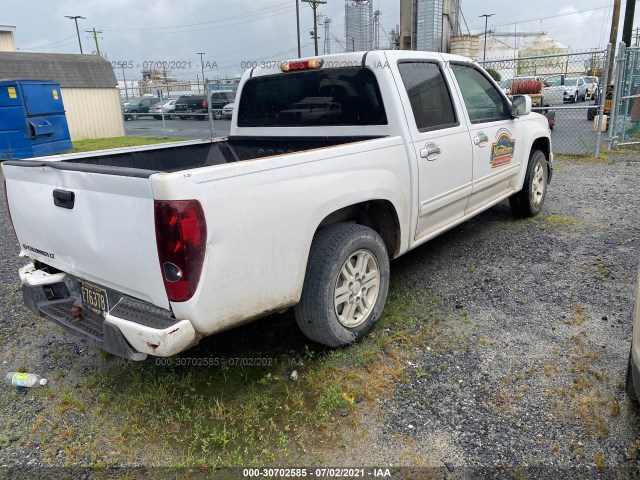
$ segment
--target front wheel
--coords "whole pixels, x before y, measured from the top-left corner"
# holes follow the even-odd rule
[[[530,155],[524,182],[523,189],[509,198],[510,206],[513,214],[519,217],[533,217],[541,212],[546,196],[548,173],[548,169],[547,160],[543,152],[539,150],[532,150]]]
[[[347,345],[364,337],[374,326],[380,317],[386,300],[389,283],[389,258],[383,240],[374,230],[361,225],[340,223],[322,229],[317,232],[312,243],[300,303],[293,309],[299,328],[309,339],[330,347],[339,347]]]
[[[139,118],[139,114],[136,112],[132,112],[130,115],[130,119],[133,120],[138,120]]]

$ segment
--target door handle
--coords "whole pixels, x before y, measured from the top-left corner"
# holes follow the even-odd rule
[[[427,143],[424,148],[420,152],[421,158],[425,158],[429,161],[433,161],[441,154],[441,150],[439,146],[434,143]]]
[[[474,137],[473,142],[476,146],[483,147],[487,144],[489,140],[487,136],[484,132],[478,132],[478,134]]]
[[[75,193],[70,191],[56,189],[53,191],[54,205],[66,209],[73,209],[75,201]]]

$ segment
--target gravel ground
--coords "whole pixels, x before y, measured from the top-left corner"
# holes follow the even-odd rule
[[[558,163],[542,215],[532,220],[513,220],[506,201],[392,263],[392,293],[409,298],[416,336],[429,332],[424,344],[413,351],[406,367],[406,381],[395,388],[394,393],[362,416],[363,426],[348,434],[348,450],[320,452],[317,457],[335,465],[420,465],[432,468],[421,473],[424,478],[629,478],[638,472],[640,414],[624,395],[623,382],[631,336],[632,291],[640,257],[640,155],[614,156],[615,162],[562,161]],[[66,370],[65,384],[78,389],[82,377],[113,366],[85,344],[22,309],[16,270],[23,264],[4,208],[0,208],[0,286],[4,300],[0,305],[0,362],[4,369],[23,367],[48,376]],[[29,392],[13,393],[0,396],[0,420],[6,425],[0,436],[0,466],[38,464],[39,453],[15,447],[23,429],[29,428],[29,417],[45,409],[46,397]],[[79,429],[92,419],[87,415],[76,420]]]
[[[590,477],[619,478],[637,475],[638,410],[629,403],[622,388],[632,333],[631,319],[634,283],[640,258],[640,156],[615,156],[615,163],[558,162],[542,216],[530,221],[513,220],[505,202],[396,261],[393,266],[394,288],[411,293],[418,307],[430,312],[423,321],[433,322],[433,298],[440,300],[436,310],[446,326],[441,334],[448,344],[419,350],[407,370],[409,380],[381,405],[383,425],[377,439],[382,442],[398,434],[410,438],[417,451],[430,452],[428,464],[443,466],[440,470],[454,478],[476,478],[479,472],[526,478]]]

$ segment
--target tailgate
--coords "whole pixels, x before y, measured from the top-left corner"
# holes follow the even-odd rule
[[[150,179],[146,176],[126,176],[60,169],[61,163],[54,168],[47,166],[21,166],[11,162],[2,166],[6,181],[6,187],[11,216],[22,252],[32,258],[95,284],[113,289],[164,308],[170,308],[161,274],[157,251],[154,217],[154,203]]]

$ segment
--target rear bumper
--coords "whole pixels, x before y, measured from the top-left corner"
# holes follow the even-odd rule
[[[114,291],[108,290],[109,299],[116,299],[105,318],[84,308],[78,316],[81,299],[77,280],[70,275],[63,273],[51,274],[42,270],[37,270],[32,263],[20,269],[19,273],[23,288],[24,302],[29,309],[61,326],[67,330],[88,340],[100,348],[115,355],[137,361],[143,360],[149,355],[167,357],[178,353],[196,344],[200,337],[195,331],[189,320],[176,320],[170,312],[147,303],[127,297]]]

